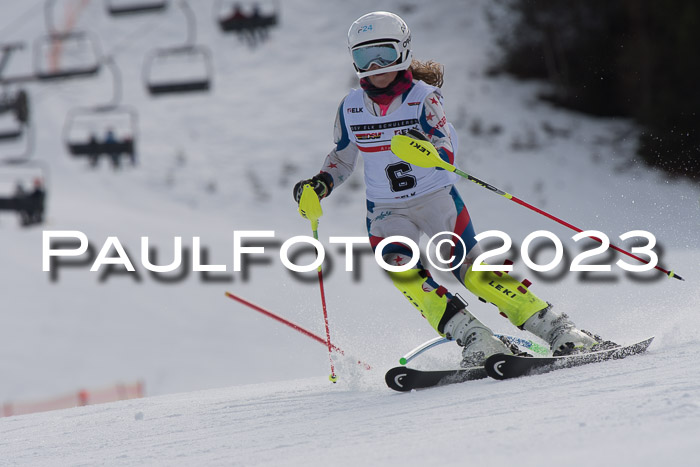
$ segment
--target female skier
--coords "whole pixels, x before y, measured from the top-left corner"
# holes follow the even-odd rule
[[[440,88],[443,81],[443,66],[431,61],[423,62],[412,59],[410,30],[404,21],[395,14],[379,11],[363,15],[351,25],[348,34],[348,46],[362,89],[352,89],[339,106],[334,128],[335,146],[326,157],[320,173],[309,179],[298,182],[294,188],[294,197],[298,204],[304,185],[310,184],[321,199],[326,197],[352,174],[359,153],[363,153],[367,203],[367,224],[370,243],[374,250],[384,238],[403,235],[417,243],[422,232],[429,236],[448,231],[462,238],[466,252],[460,243],[442,254],[443,258],[465,259],[453,273],[462,284],[483,301],[493,303],[513,324],[534,334],[549,343],[555,355],[589,350],[602,343],[598,337],[577,329],[567,315],[554,312],[551,305],[539,298],[505,272],[473,271],[473,261],[480,253],[470,215],[454,185],[457,175],[435,168],[423,168],[406,163],[390,151],[390,140],[394,135],[403,134],[430,141],[445,161],[454,163],[456,138],[443,110]],[[469,312],[464,301],[437,283],[419,261],[413,268],[403,272],[388,272],[394,284],[422,314],[438,333],[463,347],[461,365],[465,367],[481,365],[487,357],[496,353],[511,353],[511,346],[494,336],[493,332]],[[383,259],[389,265],[405,265],[412,259],[412,249],[401,243],[392,243],[383,248]]]

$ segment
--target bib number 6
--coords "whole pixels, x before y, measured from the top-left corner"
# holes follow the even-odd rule
[[[407,162],[398,162],[400,163],[390,164],[385,168],[385,172],[390,182],[392,191],[397,192],[411,189],[415,187],[417,183],[415,176],[408,174],[412,171],[412,167]]]

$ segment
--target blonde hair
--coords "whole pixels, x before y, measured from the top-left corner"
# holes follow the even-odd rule
[[[444,66],[437,62],[431,60],[423,62],[415,59],[413,59],[409,68],[413,74],[413,78],[419,80],[423,81],[428,84],[439,88],[443,85],[444,79]]]

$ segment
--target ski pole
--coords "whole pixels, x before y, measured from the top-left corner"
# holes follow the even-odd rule
[[[229,292],[225,292],[226,296],[254,310],[279,322],[316,341],[326,346],[328,342],[320,336],[284,318],[251,302]],[[330,346],[332,350],[344,356],[345,356],[345,352],[335,345],[331,343]],[[370,365],[358,360],[357,363],[361,365],[367,370],[371,369]]]
[[[505,198],[534,211],[554,221],[579,233],[583,230],[551,214],[489,184],[469,174],[458,169],[453,165],[443,160],[429,141],[425,140],[421,134],[409,132],[409,134],[414,134],[420,141],[405,135],[395,135],[391,141],[391,150],[396,156],[409,163],[424,168],[438,167],[448,171],[453,172],[462,177]],[[648,264],[651,262],[613,245],[609,244],[611,248],[643,263]],[[653,267],[670,277],[685,281],[680,275],[656,265]],[[602,240],[596,237],[588,237],[602,244]]]
[[[310,183],[303,185],[303,190],[299,202],[299,212],[302,217],[310,220],[313,233],[313,238],[318,241],[318,227],[319,219],[323,214],[318,196]],[[337,379],[332,358],[332,351],[327,310],[323,282],[322,265],[319,265],[317,269],[323,315],[325,327],[331,373],[328,378],[331,382],[336,383]]]

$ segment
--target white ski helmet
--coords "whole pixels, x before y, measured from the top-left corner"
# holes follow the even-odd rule
[[[376,11],[365,15],[357,19],[351,26],[348,32],[348,45],[358,77],[363,78],[372,75],[408,69],[412,61],[411,40],[411,33],[405,22],[398,16],[390,12]],[[382,68],[371,71],[367,70],[374,62]]]

